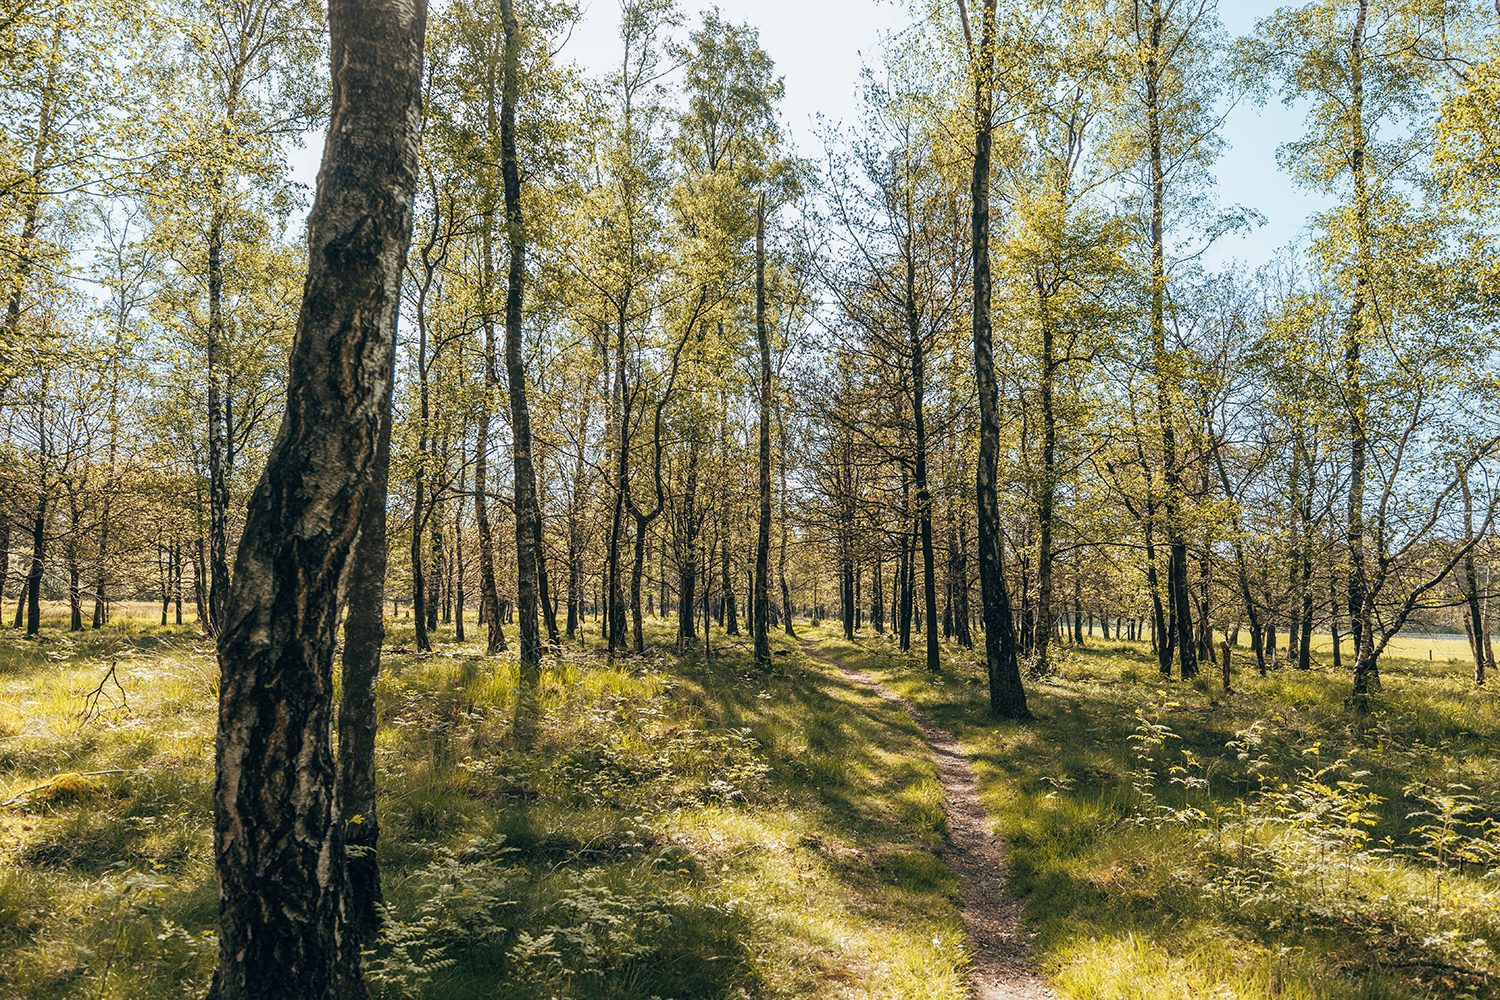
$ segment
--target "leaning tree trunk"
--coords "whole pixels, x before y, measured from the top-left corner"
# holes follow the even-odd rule
[[[219,1000],[345,1000],[366,997],[356,941],[347,928],[345,849],[336,792],[332,738],[333,678],[340,591],[350,553],[373,498],[380,443],[390,410],[401,270],[409,238],[417,170],[425,6],[393,0],[333,0],[329,5],[333,109],[313,208],[308,219],[309,266],[289,367],[284,418],[249,507],[218,642],[220,679],[215,796],[215,855],[219,880],[219,964],[210,994]]]
[[[1002,717],[1030,718],[1016,654],[1015,630],[1003,565],[1003,529],[999,514],[996,477],[1000,443],[1000,421],[993,355],[989,212],[993,107],[996,0],[984,0],[979,50],[975,72],[975,145],[971,189],[973,284],[972,326],[976,384],[980,411],[980,442],[976,486],[979,538],[979,563],[991,713]]]

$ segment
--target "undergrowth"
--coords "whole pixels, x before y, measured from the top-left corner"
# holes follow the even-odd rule
[[[589,639],[548,662],[534,700],[519,698],[515,661],[447,641],[427,656],[405,651],[411,637],[396,627],[380,684],[381,859],[387,904],[383,931],[365,958],[375,996],[465,998],[838,997],[959,999],[966,956],[954,881],[942,859],[942,795],[917,733],[898,709],[856,689],[782,643],[771,671],[753,670],[744,645],[728,641],[712,664],[672,654],[662,625],[645,656],[608,661]],[[0,801],[15,799],[0,810],[0,997],[141,999],[203,995],[216,958],[216,904],[210,834],[215,673],[211,650],[195,631],[129,621],[73,637],[50,626],[35,642],[0,632]],[[120,687],[89,700],[112,664]],[[517,719],[517,705],[533,703],[537,714]]]
[[[1490,997],[1500,995],[1500,708],[1494,691],[1476,691],[1459,665],[1395,660],[1384,664],[1385,686],[1373,715],[1358,718],[1345,707],[1349,679],[1328,669],[1235,676],[1236,694],[1224,695],[1215,677],[1186,684],[1161,680],[1147,648],[1111,641],[1063,651],[1056,673],[1029,687],[1036,722],[1025,726],[991,720],[984,712],[982,675],[972,653],[951,648],[938,678],[880,637],[851,642],[824,631],[825,647],[846,662],[871,670],[956,733],[977,764],[984,800],[1012,851],[1013,885],[1026,902],[1038,960],[1063,995],[1078,998],[1361,998]]]

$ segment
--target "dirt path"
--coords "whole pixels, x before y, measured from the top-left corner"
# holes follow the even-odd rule
[[[987,814],[979,798],[974,770],[956,739],[899,696],[866,673],[845,666],[820,652],[814,644],[802,643],[805,653],[839,669],[846,676],[900,707],[920,726],[938,770],[946,796],[945,806],[950,846],[949,860],[963,886],[962,915],[972,950],[971,995],[976,1000],[1054,1000],[1055,994],[1030,971],[1027,938],[1021,924],[1022,906],[1009,894],[1006,877],[1007,861],[1003,844],[993,835]]]

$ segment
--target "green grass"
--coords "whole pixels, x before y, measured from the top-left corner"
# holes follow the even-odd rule
[[[982,675],[971,653],[949,649],[943,674],[935,677],[884,640],[868,636],[853,644],[826,629],[817,635],[830,653],[876,674],[958,735],[980,773],[982,797],[1012,851],[1013,887],[1025,900],[1039,964],[1062,995],[1077,998],[1394,998],[1500,996],[1500,890],[1494,853],[1500,842],[1500,704],[1495,691],[1475,691],[1463,664],[1390,659],[1383,663],[1385,686],[1373,715],[1362,722],[1345,708],[1349,680],[1326,669],[1256,678],[1241,655],[1236,694],[1225,697],[1211,677],[1188,684],[1161,681],[1148,648],[1094,639],[1086,650],[1063,649],[1056,676],[1028,684],[1036,723],[1021,725],[990,720],[985,711]],[[1461,828],[1481,860],[1440,866],[1419,854],[1430,846],[1418,783],[1473,798]]]
[[[942,861],[942,796],[918,733],[896,708],[855,687],[779,640],[774,670],[754,671],[741,644],[710,664],[671,655],[662,628],[646,657],[607,663],[597,649],[578,645],[547,667],[539,690],[540,716],[529,748],[515,740],[518,673],[513,660],[444,641],[431,656],[389,652],[380,687],[381,856],[393,924],[368,961],[377,995],[445,997],[778,997],[961,998],[966,953],[952,875]],[[0,801],[53,780],[0,812],[0,996],[158,998],[203,994],[214,963],[215,895],[210,826],[216,666],[197,630],[129,620],[71,637],[53,620],[36,641],[0,632]],[[112,663],[124,693],[109,685],[95,717],[84,717],[86,698]],[[392,650],[412,645],[399,625],[389,639]]]

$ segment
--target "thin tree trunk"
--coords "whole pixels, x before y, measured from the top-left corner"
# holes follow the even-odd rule
[[[925,415],[925,349],[918,322],[915,285],[915,250],[908,235],[905,290],[912,387],[914,439],[914,467],[918,524],[922,554],[926,668],[936,673],[941,667],[937,610],[935,562],[932,523],[932,501],[928,483],[927,456],[927,437]]]
[[[1175,633],[1173,640],[1178,650],[1181,675],[1185,680],[1197,675],[1194,635],[1187,579],[1187,553],[1181,518],[1182,491],[1178,467],[1173,414],[1171,359],[1166,346],[1165,302],[1167,285],[1164,238],[1166,170],[1164,160],[1160,83],[1167,69],[1161,64],[1162,36],[1166,21],[1160,0],[1152,0],[1149,44],[1146,56],[1144,93],[1151,186],[1151,218],[1150,241],[1152,274],[1150,312],[1152,348],[1157,380],[1157,405],[1163,451],[1164,511],[1169,544],[1168,587]]]
[[[1472,549],[1464,557],[1462,566],[1464,590],[1474,664],[1474,678],[1476,685],[1484,685],[1486,678],[1486,628],[1480,602],[1478,577]],[[1472,539],[1474,532],[1473,500],[1466,470],[1460,469],[1459,479],[1464,505],[1465,535]]]
[[[524,363],[521,351],[526,244],[519,163],[516,145],[515,124],[519,85],[520,31],[512,0],[499,0],[504,37],[502,95],[500,121],[501,167],[509,261],[505,313],[505,362],[511,411],[517,576],[517,612],[519,616],[520,667],[524,677],[540,670],[542,648],[537,606],[543,597],[540,580],[541,544],[541,519],[532,451],[532,440]]]
[[[22,598],[22,604],[25,608],[25,635],[30,636],[38,635],[40,626],[40,602],[46,544],[46,523],[49,499],[43,486],[32,526],[32,553]]]
[[[65,552],[65,560],[68,577],[68,594],[70,618],[69,631],[76,632],[83,629],[80,551],[79,538],[82,527],[82,512],[76,491],[70,494],[69,513],[69,527]]]
[[[979,529],[979,571],[983,604],[990,711],[999,717],[1030,718],[1017,660],[1014,624],[1003,566],[1003,528],[1000,521],[996,480],[1000,441],[1000,422],[993,356],[989,209],[992,162],[994,66],[997,0],[984,0],[979,48],[975,61],[975,146],[971,187],[973,283],[972,323],[976,381],[980,415],[980,440],[976,487]]]
[[[769,668],[771,660],[768,627],[769,606],[768,587],[771,516],[771,354],[766,312],[767,308],[765,278],[765,237],[766,203],[763,193],[756,202],[756,286],[755,290],[756,332],[760,358],[759,407],[759,512],[754,584],[752,597],[754,661],[758,667]]]
[[[1366,483],[1367,417],[1361,366],[1363,314],[1368,293],[1370,254],[1369,192],[1365,160],[1366,137],[1363,122],[1363,58],[1368,0],[1358,0],[1350,47],[1350,68],[1351,78],[1349,167],[1354,189],[1356,264],[1355,288],[1345,331],[1346,397],[1349,401],[1350,467],[1347,530],[1350,564],[1348,584],[1348,605],[1356,652],[1352,702],[1362,712],[1368,705],[1369,694],[1377,684],[1373,604],[1369,588],[1365,543],[1364,498]]]

